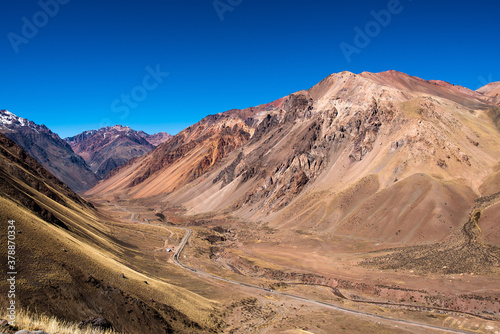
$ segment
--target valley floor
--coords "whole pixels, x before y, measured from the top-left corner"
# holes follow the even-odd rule
[[[168,207],[150,200],[137,201],[94,202],[123,225],[115,237],[143,253],[144,260],[137,264],[131,257],[126,264],[147,275],[194,292],[205,298],[215,301],[219,305],[223,324],[219,330],[225,333],[316,333],[347,332],[407,333],[455,332],[500,333],[500,316],[500,281],[496,273],[478,273],[470,272],[447,274],[443,268],[435,272],[424,272],[418,268],[389,269],[374,265],[371,260],[395,253],[398,244],[371,244],[364,240],[334,238],[297,231],[278,232],[267,225],[241,221],[228,216],[186,216],[180,208]]]

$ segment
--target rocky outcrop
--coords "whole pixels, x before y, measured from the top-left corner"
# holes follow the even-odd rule
[[[310,118],[312,115],[313,106],[314,102],[312,98],[308,92],[304,91],[296,93],[290,95],[283,105],[283,109],[286,113],[285,115],[284,122],[293,122],[298,119]]]
[[[382,121],[390,121],[387,119],[388,113],[378,107],[377,102],[373,100],[373,104],[367,112],[358,112],[348,124],[347,128],[355,137],[353,141],[353,148],[349,156],[353,161],[360,161],[367,154],[373,150],[373,144],[377,137],[379,130],[382,125]]]

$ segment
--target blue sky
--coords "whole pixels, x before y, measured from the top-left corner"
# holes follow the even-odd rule
[[[209,114],[266,103],[301,89],[307,89],[332,73],[347,70],[357,73],[365,71],[376,72],[392,69],[427,79],[439,79],[476,89],[490,81],[500,81],[500,21],[498,17],[500,6],[497,1],[445,1],[407,0],[339,2],[335,1],[209,0],[100,0],[3,1],[0,7],[0,108],[45,125],[63,137],[105,125],[121,124],[151,133],[165,131],[174,134]],[[366,37],[356,38],[356,26]],[[373,11],[381,15],[377,24]]]

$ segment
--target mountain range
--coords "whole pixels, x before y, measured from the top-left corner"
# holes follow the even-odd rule
[[[499,329],[500,224],[500,81],[474,90],[437,80],[426,80],[395,71],[355,74],[348,71],[332,74],[314,86],[258,106],[210,115],[173,136],[163,133],[150,136],[121,125],[88,131],[63,140],[45,127],[1,110],[0,117],[0,174],[0,209],[8,218],[23,222],[18,251],[26,265],[21,302],[32,308],[42,308],[52,315],[75,321],[102,314],[118,331],[136,333],[276,332],[282,327],[322,333],[332,332],[325,320],[331,317],[349,332],[409,332],[418,328],[428,330],[439,328],[463,329],[464,324],[453,319],[476,321],[484,328]],[[413,320],[395,329],[392,318]],[[355,308],[355,315],[343,312]],[[341,305],[334,312],[330,306]]]
[[[0,110],[0,131],[13,140],[40,163],[49,171],[75,191],[80,192],[90,189],[94,185],[115,167],[119,166],[130,159],[145,154],[160,143],[172,137],[165,132],[149,135],[142,131],[134,131],[128,127],[116,126],[87,131],[70,138],[62,139],[44,125],[38,125],[31,121],[16,115],[6,110]]]
[[[64,139],[72,148],[74,152],[81,156],[85,161],[93,172],[100,178],[104,178],[110,171],[131,159],[141,156],[150,151],[161,142],[168,140],[172,136],[164,132],[161,132],[153,135],[149,135],[142,131],[136,131],[128,127],[118,126],[106,127],[96,130],[86,131],[73,137],[69,137]]]
[[[39,125],[26,119],[17,116],[6,110],[0,110],[0,131],[14,141],[33,157],[49,171],[72,189],[76,191],[83,191],[92,187],[99,179],[88,167],[83,158],[73,152],[70,146],[63,140],[44,125]]]
[[[208,117],[182,131],[167,142],[140,158],[132,160],[112,172],[109,178],[88,191],[86,195],[101,197],[119,194],[135,198],[161,196],[170,203],[185,206],[189,213],[230,212],[245,219],[270,221],[271,226],[374,239],[413,243],[438,241],[448,238],[451,230],[460,228],[476,198],[488,195],[500,188],[500,147],[498,95],[498,82],[475,91],[441,81],[428,81],[394,71],[379,73],[362,73],[358,75],[348,72],[333,74],[308,90],[297,92],[268,104],[241,110],[232,110]],[[500,232],[491,220],[492,230],[486,238],[498,244]]]

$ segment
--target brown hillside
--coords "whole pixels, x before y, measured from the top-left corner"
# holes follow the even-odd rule
[[[235,110],[209,117],[190,127],[143,158],[134,161],[87,193],[93,196],[125,196],[141,198],[162,194],[166,202],[184,205],[192,214],[216,211],[233,213],[242,218],[267,221],[278,227],[303,230],[316,229],[321,232],[375,240],[385,239],[407,243],[435,242],[447,238],[464,223],[476,197],[482,196],[480,188],[488,178],[493,177],[500,159],[500,134],[496,125],[496,111],[489,96],[441,81],[428,81],[394,71],[379,73],[363,73],[358,75],[348,72],[333,74],[309,90],[292,94],[277,103],[239,111]]]
[[[2,227],[6,231],[7,220],[15,220],[17,269],[16,284],[16,304],[18,309],[25,308],[36,309],[63,319],[76,322],[92,317],[101,316],[109,320],[117,331],[125,333],[142,333],[203,332],[218,324],[213,314],[216,305],[208,299],[168,283],[153,275],[149,276],[146,268],[140,268],[139,264],[145,265],[148,260],[143,252],[135,246],[116,238],[117,233],[123,238],[127,229],[102,216],[93,206],[82,199],[47,171],[9,138],[0,133],[0,211],[2,215]],[[4,308],[7,301],[7,282],[2,280],[0,303]],[[7,238],[1,237],[1,247],[7,250]],[[3,251],[0,260],[7,264],[7,253]],[[126,278],[119,277],[123,272]]]

